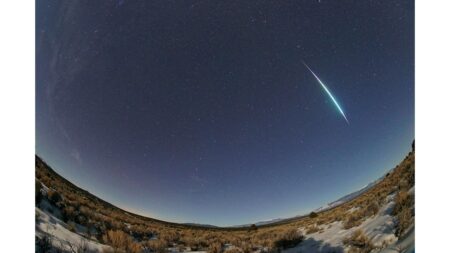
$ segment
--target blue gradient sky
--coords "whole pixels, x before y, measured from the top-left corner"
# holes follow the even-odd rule
[[[274,2],[214,1],[104,1],[68,2],[40,1],[36,3],[36,152],[60,174],[90,192],[122,208],[169,221],[232,225],[303,214],[362,187],[396,165],[406,154],[414,137],[414,7],[412,1],[323,1]],[[301,61],[306,62],[331,91],[342,107],[350,123],[346,123],[333,103]]]

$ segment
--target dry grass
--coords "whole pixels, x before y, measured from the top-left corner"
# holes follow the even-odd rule
[[[47,196],[50,201],[55,204],[58,204],[62,199],[60,194],[54,190],[50,189],[49,189],[47,193]]]
[[[221,253],[223,251],[223,247],[221,243],[219,242],[215,242],[213,243],[209,246],[208,253]]]
[[[314,225],[307,227],[306,232],[306,234],[310,234],[318,232],[321,230],[320,227],[315,224]]]
[[[403,191],[399,191],[395,199],[395,204],[393,212],[394,216],[395,215],[401,212],[402,210],[411,206],[413,201],[411,195],[409,195],[407,191],[401,190]]]
[[[259,247],[267,247],[269,251],[290,247],[302,241],[303,236],[297,232],[297,228],[307,228],[311,234],[320,226],[341,220],[347,229],[361,224],[366,218],[376,214],[385,202],[387,195],[400,191],[396,199],[395,213],[398,220],[398,230],[400,234],[413,222],[413,213],[405,210],[410,210],[414,200],[409,196],[403,193],[414,184],[414,153],[410,153],[394,170],[375,186],[355,199],[329,210],[308,215],[285,223],[249,228],[216,228],[196,227],[159,221],[129,213],[101,200],[72,184],[57,174],[37,157],[36,162],[36,179],[41,183],[54,190],[46,196],[52,203],[58,203],[66,222],[72,221],[84,226],[93,228],[94,236],[100,241],[112,246],[119,240],[125,240],[115,247],[120,251],[127,247],[131,250],[135,247],[148,248],[157,253],[164,253],[169,246],[188,247],[194,250],[218,250],[217,244],[223,245],[229,243],[236,246],[236,250],[243,253]],[[352,213],[347,211],[351,209],[358,209]],[[133,246],[123,246],[134,242]],[[60,197],[55,197],[57,193]]]
[[[145,244],[146,248],[147,248],[153,252],[158,253],[165,253],[167,252],[167,248],[168,246],[166,242],[158,239],[156,240],[148,240]]]
[[[412,213],[410,208],[406,208],[402,210],[397,214],[397,216],[396,235],[399,236],[399,237],[404,235],[404,234],[410,226],[413,221],[413,218]]]
[[[403,235],[405,233],[412,223],[414,218],[412,212],[412,208],[414,201],[412,196],[407,192],[403,190],[401,190],[397,195],[395,199],[395,204],[394,208],[393,213],[395,216],[397,221],[396,226],[396,235],[399,237]]]
[[[346,218],[343,225],[344,229],[349,229],[353,227],[359,226],[363,221],[364,217],[364,212],[360,210],[357,210],[357,211],[350,213]]]
[[[350,246],[350,251],[348,252],[354,252],[367,253],[371,252],[374,248],[373,244],[372,243],[362,230],[356,230],[350,237],[345,239],[344,242],[345,245]]]
[[[301,242],[303,241],[304,237],[297,229],[290,229],[287,231],[278,238],[274,243],[275,248],[284,249],[291,248],[297,245]]]
[[[115,253],[120,253],[124,252],[129,253],[138,253],[142,251],[142,247],[137,243],[135,243],[131,237],[127,234],[122,231],[118,230],[112,231],[114,230],[109,230],[102,238],[104,243],[110,245]]]

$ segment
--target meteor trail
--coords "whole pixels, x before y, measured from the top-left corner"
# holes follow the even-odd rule
[[[344,112],[332,94],[327,87],[319,78],[304,61],[303,63],[305,66],[313,75],[321,85],[322,87],[323,88],[334,103],[337,108],[348,124],[349,124],[349,122]]]

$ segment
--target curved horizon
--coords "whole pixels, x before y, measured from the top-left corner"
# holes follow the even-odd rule
[[[414,3],[336,2],[306,2],[290,1],[282,3],[216,2],[157,2],[153,1],[59,2],[44,0],[36,5],[36,153],[71,182],[118,206],[162,220],[223,225],[245,224],[305,213],[363,186],[396,165],[407,151],[414,136]],[[345,111],[352,124],[345,124],[340,115],[329,107],[337,103],[333,96],[325,96],[302,63],[302,59],[320,72],[320,79],[345,105]]]
[[[219,228],[242,228],[249,227],[254,224],[262,223],[267,222],[266,224],[258,225],[256,226],[268,226],[275,225],[279,222],[284,222],[282,221],[299,218],[300,219],[306,216],[312,212],[319,213],[331,210],[327,208],[321,210],[317,210],[322,208],[351,194],[367,188],[370,184],[375,182],[386,175],[390,171],[394,168],[388,169],[381,175],[368,182],[363,186],[346,193],[330,202],[322,203],[322,205],[308,211],[304,213],[300,213],[289,217],[275,217],[264,220],[262,220],[238,224],[221,225],[206,223],[199,223],[191,221],[176,221],[166,220],[154,217],[149,214],[141,213],[138,211],[127,208],[110,202],[98,196],[94,193],[88,190],[81,187],[75,183],[69,180],[62,175],[44,159],[36,153],[37,157],[46,164],[47,164],[49,168],[53,170],[60,176],[80,189],[88,192],[95,197],[99,198],[103,201],[117,208],[132,214],[146,218],[152,219],[160,222],[181,225],[192,225],[206,228],[210,227]],[[347,202],[343,202],[331,207],[331,209],[338,207],[346,203]],[[400,160],[398,164],[401,162]]]

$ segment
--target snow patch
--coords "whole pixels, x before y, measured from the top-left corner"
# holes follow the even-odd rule
[[[110,249],[110,247],[91,240],[87,239],[82,236],[68,230],[67,224],[51,214],[40,209],[40,208],[35,207],[36,215],[36,237],[42,238],[45,236],[50,236],[52,239],[52,245],[56,248],[67,251],[71,249],[69,245],[76,246],[80,245],[84,243],[88,249],[88,252],[102,252],[105,250]]]

